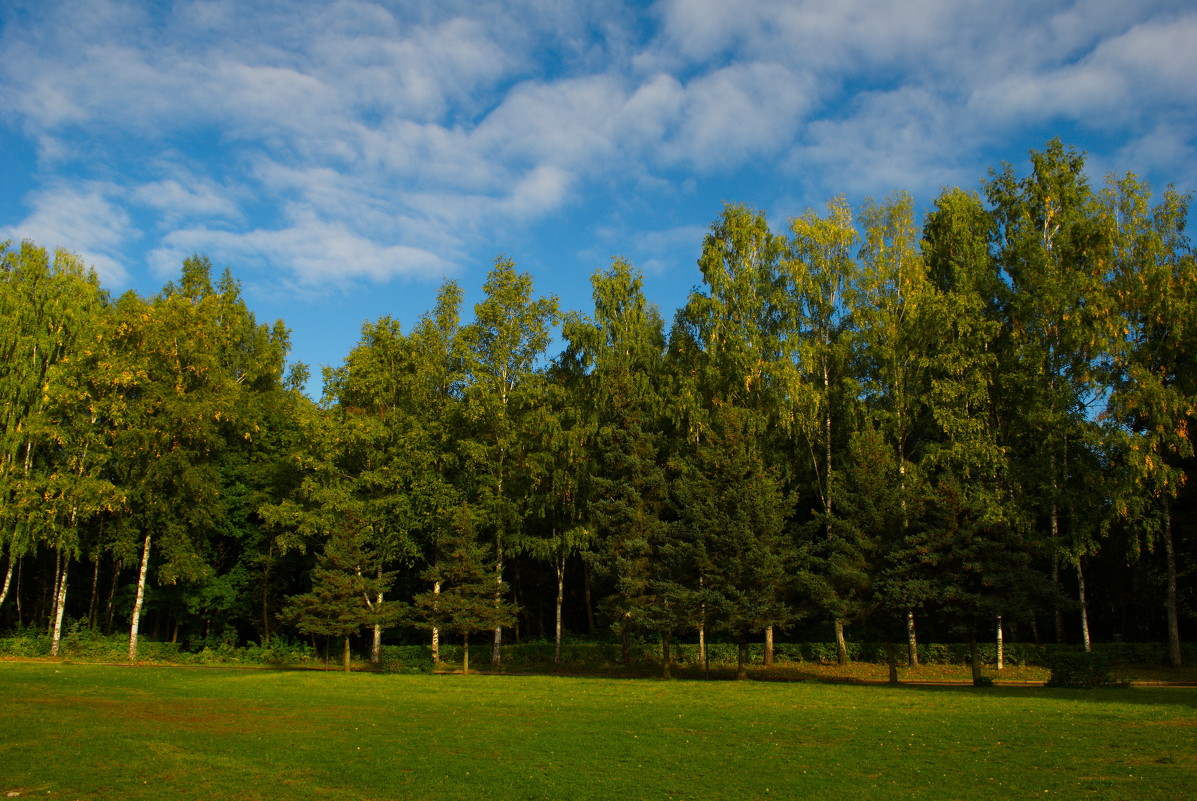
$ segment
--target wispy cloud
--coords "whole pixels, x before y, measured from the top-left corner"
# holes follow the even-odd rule
[[[36,5],[0,0],[6,23],[0,38],[0,98],[12,125],[38,144],[40,189],[23,200],[31,213],[7,230],[84,249],[109,276],[121,276],[122,252],[139,242],[159,270],[182,251],[215,248],[295,286],[340,285],[456,270],[508,227],[582,213],[607,226],[612,213],[600,200],[615,187],[644,195],[642,206],[671,204],[683,179],[730,187],[741,173],[770,177],[776,184],[743,191],[818,205],[833,192],[929,191],[983,174],[979,162],[1018,131],[1061,123],[1119,139],[1118,152],[1096,156],[1107,161],[1136,158],[1165,170],[1194,150],[1197,17],[1181,0],[1041,2],[818,0],[663,0],[645,8],[618,2],[422,2],[185,0],[165,6],[113,0],[52,0]],[[662,219],[648,227],[672,231],[677,221]]]
[[[64,248],[78,253],[90,266],[94,267],[106,285],[124,286],[128,277],[122,256],[122,249],[141,235],[132,225],[129,216],[121,205],[117,188],[96,182],[86,182],[79,184],[54,186],[35,193],[28,201],[32,208],[31,214],[17,226],[0,227],[0,241],[28,239],[50,248]]]

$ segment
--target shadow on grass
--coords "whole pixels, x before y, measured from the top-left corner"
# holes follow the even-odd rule
[[[1091,689],[1073,689],[1046,687],[1040,681],[1023,684],[1003,683],[988,687],[978,687],[966,680],[934,679],[901,680],[896,684],[874,678],[830,675],[826,672],[789,667],[771,671],[754,665],[745,682],[792,683],[808,683],[927,694],[978,694],[998,698],[1075,700],[1084,703],[1106,703],[1148,705],[1171,705],[1197,709],[1197,688],[1191,685],[1111,687]],[[501,669],[471,669],[471,675],[519,677],[556,677],[564,679],[593,680],[663,681],[661,667],[650,663],[636,663],[626,666],[608,666],[601,670],[589,670],[535,666],[507,666]],[[695,666],[675,666],[670,682],[733,682],[738,679],[735,666],[712,666],[707,672]]]

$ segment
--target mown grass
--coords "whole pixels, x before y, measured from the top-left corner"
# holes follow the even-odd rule
[[[1177,799],[1197,795],[1197,691],[1177,688],[1077,691],[1013,688],[847,686],[807,682],[702,682],[532,676],[444,676],[170,668],[0,662],[0,793],[13,797],[67,798],[384,799],[714,799],[838,797],[842,799],[993,798]]]

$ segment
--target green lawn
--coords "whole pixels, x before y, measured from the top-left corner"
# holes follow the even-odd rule
[[[1197,796],[1197,690],[1173,688],[1083,691],[1012,688],[847,686],[815,683],[675,681],[519,676],[401,675],[171,668],[0,662],[0,797],[127,799],[143,798],[520,799],[675,799],[818,798],[855,799],[1178,799]]]

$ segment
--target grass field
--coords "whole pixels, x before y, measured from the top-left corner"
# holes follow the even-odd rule
[[[407,675],[108,666],[43,662],[0,662],[0,796],[75,799],[569,799],[676,799],[825,798],[850,799],[1181,799],[1197,796],[1197,690],[1173,688],[1079,691],[1020,688],[846,686],[807,682],[710,682],[516,676]]]

